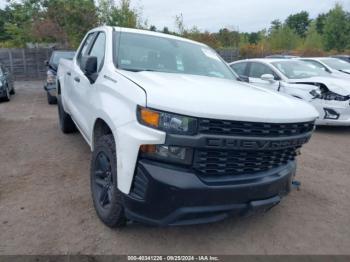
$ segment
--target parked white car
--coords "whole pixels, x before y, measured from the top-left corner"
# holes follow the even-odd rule
[[[319,113],[319,117],[315,123],[319,125],[337,125],[350,126],[350,85],[348,80],[332,76],[328,73],[308,63],[293,59],[250,59],[235,62],[230,64],[232,69],[243,78],[247,79],[252,85],[263,87],[267,89],[286,94],[306,101],[310,103],[316,108]]]
[[[342,60],[338,58],[326,57],[317,57],[315,58],[298,58],[299,60],[307,62],[329,73],[333,76],[344,78],[350,80],[350,63],[346,61]]]
[[[127,219],[155,225],[178,225],[213,222],[226,218],[229,214],[245,214],[260,210],[267,210],[274,206],[290,191],[296,170],[296,157],[302,145],[310,139],[318,113],[313,107],[302,101],[293,99],[237,81],[237,77],[227,64],[208,46],[178,37],[149,31],[112,27],[100,27],[88,32],[81,44],[73,61],[61,60],[58,70],[57,86],[60,129],[65,133],[73,132],[76,126],[92,149],[90,178],[93,202],[98,216],[109,227],[123,226]]]

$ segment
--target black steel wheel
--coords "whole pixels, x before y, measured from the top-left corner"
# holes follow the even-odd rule
[[[105,152],[101,151],[102,152],[99,152],[95,160],[96,161],[95,166],[94,175],[95,191],[97,195],[98,204],[102,207],[100,208],[108,209],[111,203],[112,199],[112,191],[114,184],[113,178],[111,170],[111,165],[109,157],[107,156]]]
[[[113,135],[104,135],[97,140],[95,147],[92,153],[90,177],[91,175],[91,189],[94,206],[97,214],[103,223],[110,227],[123,227],[126,223],[122,198],[122,193],[118,190],[117,183],[117,162],[115,146]]]

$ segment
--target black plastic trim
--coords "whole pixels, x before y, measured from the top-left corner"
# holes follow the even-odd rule
[[[297,148],[308,142],[312,135],[312,131],[301,135],[284,137],[251,137],[219,135],[212,135],[198,134],[194,136],[187,136],[181,135],[167,134],[165,144],[168,145],[181,146],[199,148],[221,149],[224,150],[275,150],[294,147]]]

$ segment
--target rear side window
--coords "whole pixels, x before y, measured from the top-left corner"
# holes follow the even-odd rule
[[[262,75],[266,74],[270,74],[274,76],[277,81],[278,77],[274,71],[266,65],[265,65],[261,63],[251,63],[249,77],[254,78],[261,78]]]
[[[89,47],[94,37],[94,33],[90,33],[87,37],[85,41],[84,42],[83,46],[81,48],[77,58],[77,63],[78,61],[79,66],[81,66],[81,61],[82,57],[86,55]]]
[[[100,32],[97,37],[90,52],[89,53],[90,56],[94,56],[97,57],[97,68],[99,72],[102,68],[103,63],[104,61],[105,51],[105,47],[106,37],[105,33],[101,32]]]
[[[247,64],[247,63],[243,62],[245,63],[242,63],[232,64],[231,67],[238,75],[243,76],[247,76],[246,70]]]

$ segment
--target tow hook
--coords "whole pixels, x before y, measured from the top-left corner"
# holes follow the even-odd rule
[[[296,191],[300,191],[301,182],[297,180],[293,180],[292,183],[292,188],[298,190]]]

